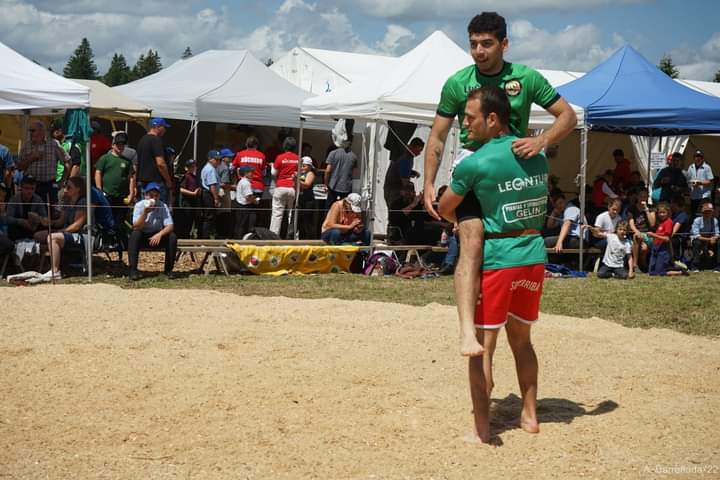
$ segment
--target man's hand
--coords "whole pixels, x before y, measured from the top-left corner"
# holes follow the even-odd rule
[[[149,239],[149,244],[154,247],[158,246],[162,240],[162,236],[160,232],[159,232],[155,234]]]
[[[436,220],[440,221],[441,217],[435,209],[433,205],[436,196],[435,191],[434,185],[426,183],[424,186],[423,196],[424,200],[424,207],[428,214]]]
[[[559,253],[558,254],[563,252],[563,249],[562,242],[557,242],[554,248],[555,253]]]
[[[516,140],[512,144],[513,153],[518,157],[524,159],[530,158],[540,153],[546,146],[544,139],[540,135],[535,137],[528,137]]]

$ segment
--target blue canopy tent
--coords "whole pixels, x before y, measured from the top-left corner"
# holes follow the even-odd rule
[[[709,96],[686,87],[674,81],[630,46],[625,46],[618,50],[608,59],[580,78],[559,87],[558,92],[569,102],[585,109],[585,124],[581,133],[581,145],[582,151],[580,200],[583,219],[585,212],[585,188],[587,169],[587,131],[601,131],[643,136],[654,137],[688,134],[720,133],[720,98]],[[650,163],[648,159],[648,183],[652,184],[649,172]],[[582,269],[582,239],[581,235],[580,261]]]

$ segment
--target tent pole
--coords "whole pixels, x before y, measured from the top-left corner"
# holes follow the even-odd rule
[[[301,117],[300,120],[298,147],[299,158],[296,179],[295,199],[294,208],[292,215],[293,233],[295,241],[299,239],[298,220],[298,210],[300,195],[300,179],[302,171],[302,148],[304,128],[304,123],[305,119]]]
[[[92,282],[92,264],[93,242],[93,236],[92,229],[93,225],[92,210],[91,169],[92,171],[91,150],[91,142],[88,140],[86,144],[86,197],[87,231],[88,231],[86,248],[87,256],[87,264],[88,282]]]
[[[194,119],[194,139],[193,154],[193,158],[197,163],[198,159],[198,121]],[[192,129],[192,124],[191,127]]]
[[[378,150],[379,138],[378,140],[379,128],[379,123],[376,119],[374,126],[374,131],[372,137],[372,147],[373,153],[371,178],[369,192],[368,215],[368,226],[370,233],[370,246],[372,247],[374,240],[375,201],[377,168],[379,155]]]
[[[651,174],[652,168],[651,170],[652,146],[652,141],[653,137],[649,135],[648,140],[648,150],[647,173],[647,182],[648,194],[649,202],[652,203],[652,189],[653,179],[651,178]]]
[[[580,217],[579,222],[581,225],[579,243],[579,269],[582,273],[584,269],[584,237],[585,233],[582,228],[584,225],[586,201],[586,192],[587,158],[588,136],[588,127],[583,127],[581,134],[581,154],[580,189]]]

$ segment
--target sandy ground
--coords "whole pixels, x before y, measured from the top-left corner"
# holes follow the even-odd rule
[[[127,290],[102,284],[0,289],[5,312],[0,321],[0,479],[147,478],[289,478],[352,479],[535,478],[720,477],[720,437],[717,417],[720,406],[720,342],[661,330],[632,330],[598,319],[583,320],[544,315],[534,334],[540,363],[540,435],[530,435],[515,427],[519,406],[512,356],[503,339],[497,350],[494,430],[502,445],[495,447],[467,444],[460,439],[470,430],[471,415],[465,361],[458,355],[454,309],[444,306],[415,307],[367,302],[248,297],[202,291]]]

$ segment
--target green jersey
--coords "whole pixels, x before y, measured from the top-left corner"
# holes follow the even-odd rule
[[[533,229],[540,231],[543,227],[546,215],[548,167],[546,157],[541,154],[526,160],[517,159],[511,150],[512,142],[519,137],[509,135],[491,139],[477,151],[463,160],[455,169],[450,187],[455,194],[463,196],[473,190],[481,206],[486,237],[493,233],[506,233],[520,230]],[[544,263],[547,258],[543,238],[538,234],[499,238],[485,238],[483,269],[492,270]]]
[[[96,170],[101,172],[103,190],[109,197],[126,197],[129,193],[129,179],[133,172],[133,167],[131,161],[121,156],[116,156],[109,152],[102,156],[98,161],[96,165]]]
[[[469,139],[467,129],[463,125],[465,106],[468,94],[471,91],[485,85],[494,85],[506,91],[511,107],[510,129],[513,133],[521,137],[526,137],[529,122],[531,107],[533,103],[547,109],[560,98],[559,94],[539,72],[527,66],[505,62],[503,68],[497,75],[487,76],[480,73],[475,65],[471,65],[457,72],[448,79],[443,87],[440,102],[437,109],[437,114],[444,117],[451,118],[457,117],[461,127],[460,136],[460,141],[464,148],[475,151],[482,145]]]

